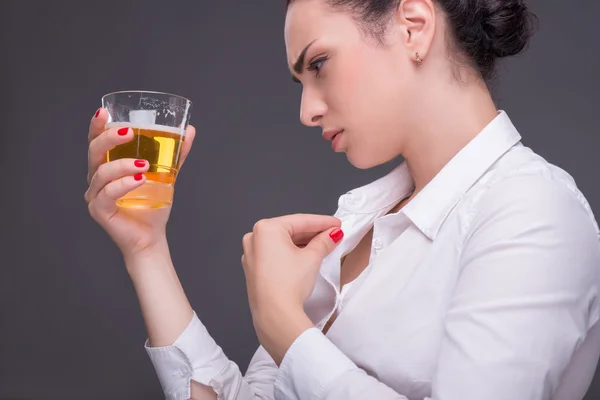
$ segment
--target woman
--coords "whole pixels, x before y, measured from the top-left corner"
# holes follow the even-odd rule
[[[147,164],[125,159],[103,164],[105,151],[132,138],[132,132],[103,131],[107,113],[101,108],[92,119],[90,127],[89,170],[90,186],[85,196],[92,216],[119,246],[139,298],[149,336],[146,345],[167,399],[462,399],[542,399],[581,400],[592,379],[600,351],[599,315],[600,267],[599,231],[589,206],[569,175],[526,148],[505,111],[497,110],[487,88],[497,59],[519,53],[526,46],[532,18],[522,0],[289,0],[284,34],[292,77],[303,84],[301,119],[305,125],[322,127],[324,137],[357,168],[372,168],[402,155],[406,161],[383,178],[341,196],[336,216],[292,215],[259,221],[243,239],[243,264],[254,325],[261,343],[245,375],[224,355],[189,305],[171,261],[165,231],[169,210],[138,213],[115,208],[115,200],[144,182]],[[195,131],[190,126],[184,154],[188,154]]]

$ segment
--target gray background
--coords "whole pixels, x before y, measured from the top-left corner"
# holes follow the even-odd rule
[[[83,196],[86,186],[87,126],[104,93],[126,89],[162,90],[187,96],[195,102],[191,121],[199,129],[195,146],[179,178],[175,207],[168,227],[173,259],[191,303],[229,357],[245,369],[257,343],[251,322],[240,261],[242,236],[260,218],[296,212],[334,213],[339,195],[388,171],[399,161],[367,171],[355,170],[341,154],[334,154],[317,129],[305,129],[298,121],[301,86],[293,84],[286,66],[282,2],[270,0],[239,1],[68,1],[56,2],[4,0],[0,4],[1,105],[0,110],[1,231],[0,252],[0,399],[162,399],[161,389],[143,347],[145,331],[134,292],[117,249],[88,215]],[[524,136],[524,143],[572,174],[596,211],[600,212],[600,190],[597,177],[597,150],[600,144],[597,127],[600,60],[597,27],[600,3],[588,0],[536,0],[529,3],[540,19],[540,28],[527,52],[504,63],[496,95],[499,107],[506,110]],[[600,399],[600,377],[591,388],[587,399]]]

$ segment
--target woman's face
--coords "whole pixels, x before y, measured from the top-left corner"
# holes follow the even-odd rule
[[[413,79],[415,67],[403,42],[403,33],[398,31],[397,25],[392,24],[383,44],[378,44],[374,39],[362,32],[354,17],[348,13],[332,9],[322,0],[296,0],[288,9],[285,26],[285,38],[288,63],[293,76],[303,84],[300,119],[304,125],[321,127],[328,140],[336,132],[343,130],[332,142],[335,152],[345,152],[349,160],[355,167],[364,169],[373,167],[389,161],[402,153],[404,140],[411,129],[411,100],[415,84]]]

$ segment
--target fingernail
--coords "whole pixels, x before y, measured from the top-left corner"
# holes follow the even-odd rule
[[[129,128],[125,127],[124,128],[120,128],[117,132],[120,136],[123,136],[127,135]]]
[[[146,161],[144,160],[135,160],[134,165],[137,167],[141,168],[145,166],[146,165]]]
[[[101,109],[100,107],[96,112],[94,116],[96,118],[99,116]]]
[[[344,236],[344,235],[343,231],[339,228],[337,228],[333,230],[329,235],[334,242],[336,244],[340,242]]]
[[[137,181],[139,181],[143,179],[143,174],[141,173],[139,173],[135,175],[134,178]]]

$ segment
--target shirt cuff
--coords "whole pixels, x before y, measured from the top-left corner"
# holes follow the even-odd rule
[[[298,400],[316,399],[322,399],[331,384],[348,371],[355,370],[359,368],[317,328],[310,328],[302,333],[293,343],[283,358],[275,384],[275,398],[282,398]]]
[[[225,369],[229,362],[222,350],[210,335],[205,327],[194,312],[192,319],[184,331],[172,345],[160,347],[150,347],[148,338],[145,342],[144,347],[153,365],[167,400],[190,399],[190,379],[211,387],[211,380]]]

